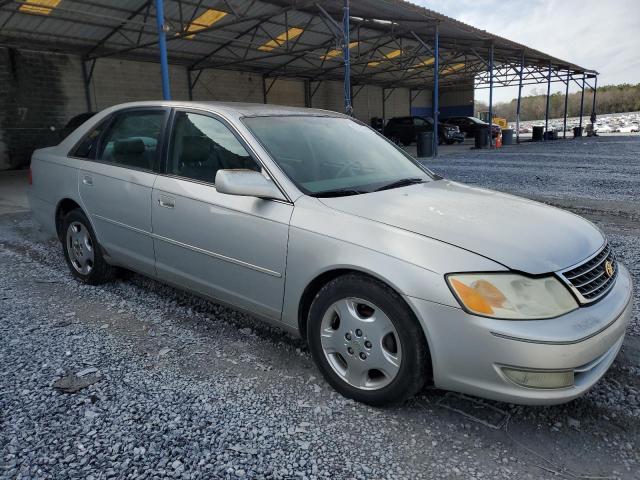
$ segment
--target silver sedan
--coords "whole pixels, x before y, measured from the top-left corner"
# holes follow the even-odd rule
[[[111,280],[119,269],[128,269],[237,308],[305,338],[318,367],[329,383],[343,395],[374,405],[398,403],[414,395],[428,381],[441,388],[514,403],[547,404],[564,402],[583,394],[606,372],[620,349],[631,312],[631,282],[629,273],[617,260],[602,232],[589,222],[571,213],[513,196],[472,187],[440,178],[366,125],[336,112],[262,105],[189,102],[139,102],[112,107],[92,117],[57,146],[36,151],[32,158],[30,200],[35,217],[60,239],[71,272],[79,281],[92,285]]]

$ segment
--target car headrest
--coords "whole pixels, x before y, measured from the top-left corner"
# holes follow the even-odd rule
[[[115,155],[130,154],[140,154],[145,152],[145,145],[142,139],[135,138],[133,139],[129,139],[119,140],[114,143],[113,151]]]
[[[212,142],[208,137],[202,136],[185,136],[183,139],[182,151],[180,159],[183,164],[193,164],[206,161],[208,158],[211,150]]]

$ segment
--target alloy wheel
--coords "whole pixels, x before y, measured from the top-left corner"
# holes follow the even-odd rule
[[[349,385],[362,390],[378,390],[390,384],[397,377],[402,358],[402,351],[398,334],[391,320],[381,309],[372,303],[362,299],[350,297],[335,302],[326,311],[321,322],[321,343],[324,354],[333,371]]]
[[[73,221],[68,227],[66,237],[67,249],[70,261],[74,269],[81,275],[89,275],[93,269],[94,265],[94,254],[93,243],[90,235],[86,227],[81,222]]]

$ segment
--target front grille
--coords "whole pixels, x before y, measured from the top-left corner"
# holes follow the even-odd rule
[[[606,294],[614,284],[618,271],[612,250],[607,243],[601,251],[580,265],[572,268],[561,273],[566,282],[571,286],[573,291],[577,294],[582,303],[588,303],[597,300]],[[607,272],[606,266],[609,261],[613,271]]]

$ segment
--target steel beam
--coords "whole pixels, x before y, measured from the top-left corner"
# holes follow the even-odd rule
[[[437,157],[438,143],[438,128],[439,106],[439,28],[438,23],[435,24],[434,43],[434,79],[433,98],[432,102],[433,108],[433,119],[434,123],[433,132],[433,157]]]
[[[523,51],[521,55],[520,63],[519,78],[518,92],[516,112],[516,143],[520,143],[520,120],[521,104],[523,75],[525,64],[525,56]]]
[[[88,73],[85,60],[82,60],[81,64],[82,68],[83,81],[84,85],[85,97],[87,109],[87,112],[93,112],[90,90],[90,86],[91,78]]]
[[[547,93],[546,98],[545,121],[545,128],[543,136],[543,141],[546,141],[548,137],[548,122],[550,103],[550,99],[551,77],[551,73],[552,67],[551,62],[549,62],[548,71]]]
[[[161,70],[162,87],[163,100],[171,100],[168,63],[167,52],[164,16],[164,0],[155,0],[156,12],[156,20]]]

